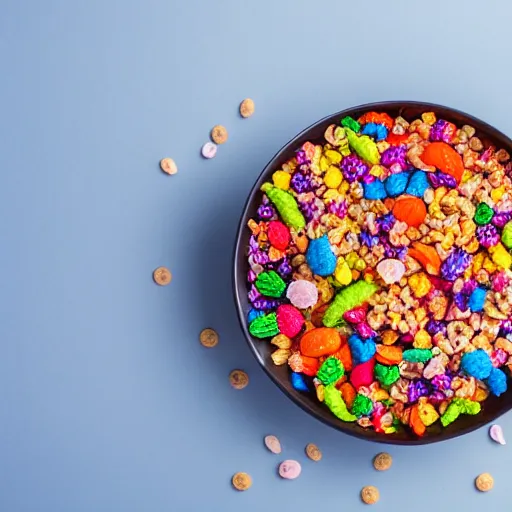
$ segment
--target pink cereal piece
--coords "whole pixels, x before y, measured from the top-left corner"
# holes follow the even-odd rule
[[[498,368],[506,363],[508,359],[508,353],[503,350],[504,349],[498,348],[491,353],[491,357],[492,365],[497,368]]]
[[[288,287],[286,295],[292,305],[300,309],[306,309],[316,304],[318,300],[318,289],[312,282],[304,280],[295,280]]]
[[[374,358],[353,368],[350,376],[350,380],[353,386],[358,390],[362,386],[368,386],[374,381],[373,375],[375,363],[375,358]]]
[[[287,479],[296,479],[300,475],[301,471],[301,467],[300,463],[294,460],[284,460],[279,466],[279,474],[282,478]]]
[[[267,435],[264,439],[265,446],[266,446],[269,451],[275,454],[280,454],[282,450],[281,445],[279,439],[275,436],[271,435]]]
[[[405,272],[405,266],[400,260],[394,259],[385,259],[378,263],[376,269],[379,274],[385,282],[387,284],[391,284],[400,281]]]
[[[344,313],[343,318],[350,323],[354,323],[358,324],[362,322],[366,319],[367,306],[359,306],[355,308]]]
[[[364,339],[368,339],[373,337],[377,335],[377,334],[369,325],[366,321],[364,321],[359,323],[354,326],[359,335]]]
[[[207,159],[212,159],[210,158],[216,157],[215,156],[217,152],[217,145],[214,143],[210,142],[206,142],[202,147],[201,152],[202,156]]]
[[[503,432],[502,427],[496,424],[495,424],[490,427],[489,431],[489,435],[492,440],[501,445],[505,445],[506,443]]]
[[[292,338],[296,336],[301,330],[304,323],[304,318],[300,311],[291,305],[285,304],[279,306],[276,311],[277,315],[277,322],[280,333]]]

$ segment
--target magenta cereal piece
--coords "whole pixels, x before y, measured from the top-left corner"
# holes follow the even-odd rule
[[[294,460],[284,460],[279,466],[279,475],[284,479],[296,479],[300,475],[301,471],[301,467],[300,463]]]

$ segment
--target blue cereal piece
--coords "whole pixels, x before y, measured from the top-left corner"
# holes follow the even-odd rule
[[[383,199],[387,197],[387,193],[384,186],[383,182],[377,179],[369,184],[364,183],[363,186],[364,194],[364,198],[370,200],[379,200]]]
[[[502,394],[507,390],[507,378],[505,373],[501,370],[497,368],[492,368],[491,372],[487,380],[487,385],[489,389],[492,394],[499,397]]]
[[[364,363],[370,360],[375,355],[376,351],[376,346],[375,341],[371,338],[364,340],[357,334],[353,334],[349,337],[348,341],[354,366]]]
[[[461,357],[461,368],[467,375],[472,376],[479,380],[483,380],[488,378],[493,370],[493,366],[489,355],[482,349],[478,349],[474,351],[466,353]]]
[[[325,235],[317,239],[311,240],[308,247],[306,255],[307,262],[313,273],[320,276],[325,277],[330,275],[335,271],[337,259],[331,248],[327,235]]]
[[[477,287],[471,294],[468,301],[468,305],[469,309],[473,312],[478,312],[482,311],[485,302],[487,291],[481,287]]]
[[[383,125],[378,123],[375,136],[375,140],[377,141],[381,141],[386,139],[388,135],[388,129]]]
[[[390,197],[396,197],[404,193],[407,187],[408,182],[410,177],[410,173],[406,171],[397,174],[393,174],[388,177],[384,182],[385,188],[387,192]]]
[[[292,372],[290,378],[293,388],[299,391],[304,392],[308,392],[309,388],[307,384],[303,374]]]
[[[412,173],[408,184],[406,188],[406,193],[423,199],[424,194],[426,190],[430,185],[427,176],[426,172],[419,170]]]
[[[253,308],[249,312],[247,318],[248,323],[250,323],[256,318],[260,316],[264,315],[264,311],[260,310],[257,310]]]
[[[383,125],[371,122],[366,124],[363,128],[361,132],[362,135],[367,135],[373,137],[377,141],[381,141],[387,138],[388,132],[387,128]]]

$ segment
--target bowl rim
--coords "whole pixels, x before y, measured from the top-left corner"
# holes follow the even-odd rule
[[[501,408],[497,414],[491,420],[487,419],[453,431],[444,431],[443,435],[435,436],[429,436],[407,439],[397,439],[392,435],[382,434],[377,437],[368,437],[367,430],[361,429],[352,430],[344,428],[344,423],[332,414],[332,418],[323,416],[304,400],[290,392],[268,366],[256,349],[246,324],[246,320],[239,292],[240,284],[246,289],[246,281],[241,282],[240,274],[237,263],[240,257],[240,252],[245,251],[245,247],[241,247],[241,243],[248,218],[249,209],[256,195],[259,191],[262,178],[274,170],[283,153],[287,151],[309,132],[335,118],[340,118],[350,115],[359,110],[381,110],[412,107],[416,108],[436,110],[444,110],[454,114],[462,116],[469,122],[473,122],[486,130],[495,139],[500,141],[505,146],[512,149],[512,140],[502,132],[486,122],[474,116],[454,108],[434,103],[408,100],[409,101],[388,101],[367,103],[350,107],[324,117],[308,126],[283,145],[264,167],[256,179],[244,204],[236,234],[233,255],[232,283],[234,299],[240,325],[246,341],[253,355],[265,372],[279,389],[296,405],[312,416],[326,425],[350,436],[372,442],[394,445],[416,446],[441,442],[470,433],[495,420],[512,409],[512,401]],[[512,394],[512,388],[507,391]]]

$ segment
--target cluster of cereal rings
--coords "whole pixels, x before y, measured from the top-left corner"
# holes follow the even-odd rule
[[[438,420],[445,427],[462,414],[479,414],[482,402],[491,394],[498,396],[506,391],[509,372],[512,367],[512,178],[510,156],[505,150],[484,145],[470,125],[459,127],[428,112],[410,123],[402,117],[393,118],[385,113],[368,112],[356,120],[348,116],[326,129],[323,143],[306,142],[263,186],[258,215],[247,224],[252,233],[248,248],[249,330],[253,337],[270,339],[277,348],[271,355],[275,365],[289,364],[292,386],[302,392],[313,392],[338,418],[386,433],[393,433],[404,424],[420,437]]]

